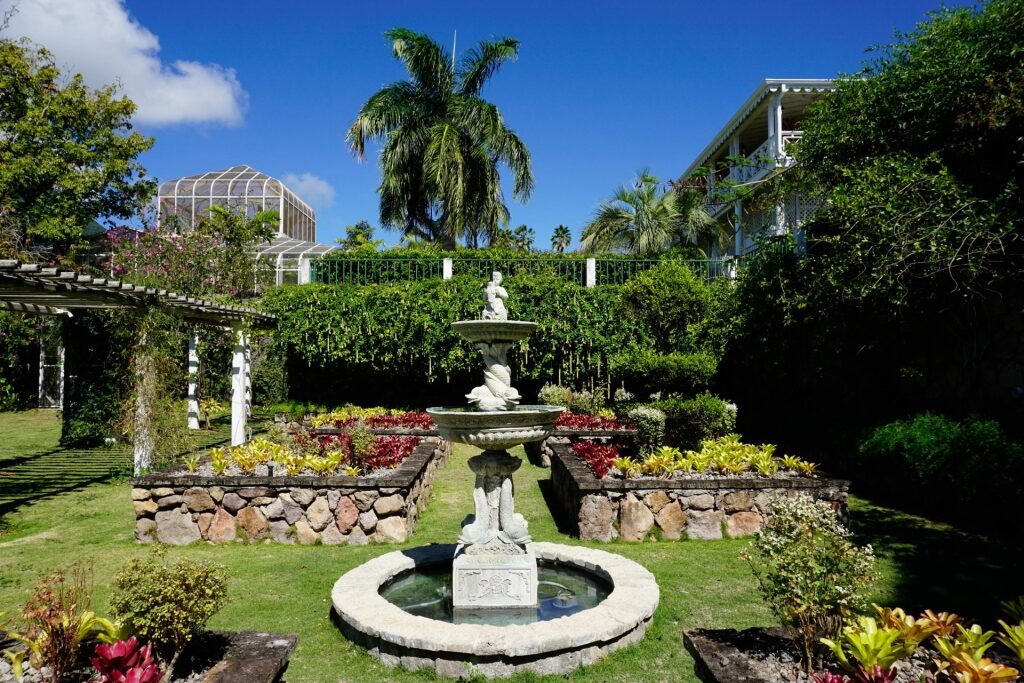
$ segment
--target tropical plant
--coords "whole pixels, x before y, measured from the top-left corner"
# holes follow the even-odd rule
[[[583,227],[581,251],[588,253],[600,251],[626,251],[642,257],[650,257],[669,248],[694,242],[698,233],[711,223],[702,198],[696,191],[680,192],[665,189],[658,178],[645,169],[638,173],[631,187],[620,187],[611,198],[600,206],[592,220]]]
[[[1007,616],[1014,620],[1024,622],[1024,595],[1022,595],[1013,600],[1001,601],[1000,604]]]
[[[436,241],[451,249],[463,236],[474,247],[481,237],[489,237],[508,222],[509,213],[502,196],[498,166],[502,163],[513,172],[513,197],[525,202],[533,189],[530,155],[525,145],[505,124],[497,107],[481,97],[483,87],[504,63],[518,57],[519,41],[509,38],[481,43],[468,51],[459,63],[431,38],[401,27],[384,34],[391,41],[394,55],[406,67],[410,79],[385,86],[364,104],[346,137],[356,158],[363,159],[368,140],[384,140],[381,152],[380,217],[383,226],[401,230],[405,236]]]
[[[152,648],[151,644],[141,645],[134,635],[128,639],[109,644],[99,644],[96,648],[94,657],[89,660],[99,674],[99,683],[158,683],[163,675],[152,655]]]
[[[183,460],[187,470],[190,473],[195,473],[198,469],[201,458],[201,454],[195,453],[197,454],[191,454],[187,456]]]
[[[1024,619],[1018,625],[1011,625],[999,619],[999,623],[1003,630],[1003,633],[997,636],[997,640],[1013,652],[1019,663],[1024,667]]]
[[[844,626],[840,640],[824,638],[820,640],[833,654],[840,665],[845,669],[852,672],[860,670],[871,671],[877,666],[886,671],[890,670],[896,661],[905,658],[908,654],[900,642],[901,634],[900,630],[886,626],[880,626],[873,617],[859,617],[853,626]]]
[[[211,468],[216,475],[224,475],[231,463],[231,458],[229,450],[221,447],[211,449],[209,454],[210,458]]]
[[[908,655],[914,652],[919,644],[934,634],[939,628],[935,623],[922,617],[916,619],[908,614],[901,608],[883,608],[874,603],[873,607],[879,614],[879,621],[883,626],[896,629],[900,632],[900,636]]]
[[[551,239],[552,250],[558,253],[563,253],[570,246],[572,237],[570,229],[564,225],[558,225],[553,231]]]
[[[934,635],[937,637],[949,637],[956,633],[957,629],[963,620],[963,618],[955,613],[945,612],[936,613],[929,609],[925,609],[920,618],[925,619],[935,627]]]
[[[961,624],[956,624],[957,633],[953,636],[936,636],[933,641],[937,650],[948,659],[960,654],[965,654],[977,661],[981,659],[989,648],[995,644],[991,641],[995,635],[995,631],[986,631],[978,624],[973,624],[969,630]]]
[[[211,429],[211,419],[213,415],[225,412],[225,406],[220,400],[210,397],[200,399],[199,406],[200,411],[203,415],[206,429]]]
[[[850,539],[850,533],[839,521],[834,511],[803,496],[778,499],[769,504],[767,523],[754,536],[748,549],[743,555],[751,567],[763,597],[780,621],[800,626],[807,665],[812,659],[815,645],[822,636],[835,638],[843,621],[864,604],[865,593],[875,579],[874,556],[871,546],[857,547]]]
[[[994,662],[986,657],[975,658],[964,652],[952,654],[946,661],[938,661],[937,665],[941,672],[957,683],[1009,683],[1018,680],[1019,671],[1014,668]]]

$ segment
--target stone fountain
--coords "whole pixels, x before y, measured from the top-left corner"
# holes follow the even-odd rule
[[[480,320],[454,322],[453,328],[482,352],[485,382],[467,394],[469,406],[427,408],[443,438],[482,449],[467,461],[475,476],[473,513],[465,519],[456,544],[427,546],[382,555],[346,573],[334,584],[332,599],[339,626],[348,637],[385,662],[413,669],[428,667],[442,675],[460,677],[477,673],[488,677],[507,676],[518,671],[564,674],[642,638],[660,598],[655,578],[639,564],[618,555],[590,548],[532,542],[525,517],[515,511],[513,474],[523,463],[507,449],[547,438],[562,407],[520,404],[522,395],[513,387],[506,356],[513,344],[528,337],[538,326],[533,322],[509,320],[501,274],[496,272],[485,288],[486,305]],[[540,598],[541,587],[552,594]]]
[[[520,406],[520,393],[512,386],[507,354],[512,345],[530,335],[537,327],[537,323],[507,319],[507,291],[501,286],[502,276],[496,271],[485,289],[486,305],[480,320],[454,322],[453,327],[464,339],[477,345],[484,360],[484,383],[466,395],[473,409],[427,408],[443,438],[480,447],[484,452],[468,460],[476,476],[474,494],[475,511],[461,529],[453,564],[453,607],[457,617],[471,615],[474,610],[513,609],[528,610],[537,608],[537,561],[532,548],[526,520],[514,510],[514,488],[512,475],[522,464],[521,459],[508,453],[508,449],[524,443],[542,440],[551,433],[555,419],[565,408],[545,405]]]

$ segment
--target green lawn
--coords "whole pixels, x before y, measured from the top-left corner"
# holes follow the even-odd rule
[[[134,524],[128,484],[107,482],[109,472],[121,472],[127,455],[123,450],[63,451],[55,447],[59,429],[53,412],[0,413],[0,502],[9,510],[0,529],[0,611],[17,609],[31,584],[43,573],[78,560],[95,568],[97,611],[104,612],[111,578],[128,559],[149,552],[131,539]],[[385,668],[341,636],[330,620],[329,588],[340,574],[372,557],[398,548],[389,546],[346,547],[231,544],[224,546],[197,545],[169,551],[224,563],[231,574],[231,602],[209,625],[224,630],[263,630],[297,633],[301,638],[286,678],[291,682],[435,680],[432,674]],[[581,681],[696,680],[691,659],[682,644],[682,630],[695,627],[744,627],[774,623],[758,597],[749,571],[739,556],[745,540],[710,542],[584,544],[617,552],[643,564],[655,574],[661,588],[661,604],[645,640],[569,677]],[[1024,592],[1016,570],[1024,556],[1020,551],[861,500],[852,501],[853,526],[861,541],[874,544],[883,573],[876,600],[917,609],[927,606],[988,618],[995,614],[998,601]],[[409,545],[454,542],[460,520],[471,510],[472,476],[464,462],[475,450],[458,447],[449,466],[439,472],[432,501]],[[525,464],[517,475],[517,507],[530,521],[531,532],[537,540],[579,544],[558,530],[544,500],[548,471]],[[224,438],[224,426],[201,437],[208,444]],[[512,680],[545,680],[530,675]]]

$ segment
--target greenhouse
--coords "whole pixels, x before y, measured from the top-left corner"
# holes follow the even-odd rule
[[[158,196],[159,219],[161,224],[166,226],[175,221],[182,227],[193,228],[208,213],[211,206],[245,207],[248,214],[266,210],[276,211],[280,217],[277,233],[297,240],[316,241],[316,217],[313,209],[279,180],[243,164],[224,169],[166,181],[160,185]]]

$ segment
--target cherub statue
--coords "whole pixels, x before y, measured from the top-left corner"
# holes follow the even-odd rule
[[[491,281],[485,286],[485,296],[487,303],[483,311],[482,318],[485,320],[507,320],[508,314],[504,302],[508,297],[507,291],[501,286],[502,280],[501,272],[493,271]]]

